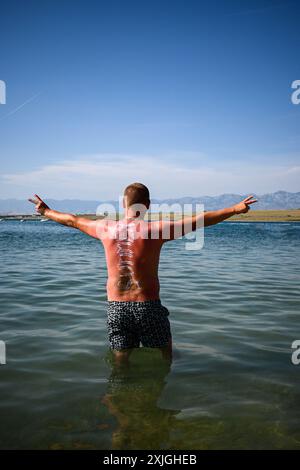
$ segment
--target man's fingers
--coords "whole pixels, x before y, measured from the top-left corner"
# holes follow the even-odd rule
[[[255,196],[251,195],[247,197],[242,201],[244,202],[248,201],[248,200],[253,198]]]
[[[252,204],[258,201],[257,200],[257,199],[252,199],[254,200],[250,200],[245,203],[248,205]]]
[[[39,201],[35,199],[29,198],[28,201],[34,204],[38,204]]]
[[[36,194],[35,193],[34,198],[29,198],[28,201],[36,205],[40,205],[43,204],[43,200]]]

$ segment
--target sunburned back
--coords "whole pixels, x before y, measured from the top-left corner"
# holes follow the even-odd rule
[[[136,301],[153,300],[159,298],[159,287],[158,272],[159,258],[162,244],[162,240],[150,238],[149,231],[149,224],[144,221],[128,221],[115,222],[109,229],[109,235],[102,240],[104,246],[108,271],[107,291],[108,295],[108,300],[125,301]]]

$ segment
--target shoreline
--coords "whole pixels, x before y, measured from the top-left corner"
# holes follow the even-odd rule
[[[245,214],[236,215],[224,221],[229,223],[236,222],[243,222],[241,223],[250,222],[300,222],[300,209],[291,209],[287,210],[252,210]],[[5,221],[9,220],[16,221],[42,221],[46,222],[48,219],[40,215],[20,214],[9,215],[5,214],[6,215],[0,215],[0,221]],[[165,220],[177,220],[181,218],[182,214],[165,214],[163,213],[161,217]],[[76,215],[85,217],[92,220],[102,219],[106,216],[97,216],[94,214],[76,214]],[[157,213],[151,213],[151,220],[158,220],[159,214]]]

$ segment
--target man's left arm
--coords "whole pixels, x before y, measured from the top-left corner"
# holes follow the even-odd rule
[[[172,222],[160,222],[160,231],[163,237],[166,241],[175,239],[183,236],[201,227],[205,227],[217,224],[235,215],[248,212],[250,208],[249,206],[257,201],[252,194],[239,203],[234,205],[234,206],[214,211],[201,212],[201,213]]]

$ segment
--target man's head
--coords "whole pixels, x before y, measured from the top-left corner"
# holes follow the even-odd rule
[[[150,196],[149,191],[147,187],[141,183],[132,183],[125,188],[124,193],[124,200],[123,204],[125,209],[131,209],[131,212],[135,213],[136,216],[144,215],[150,205]]]

